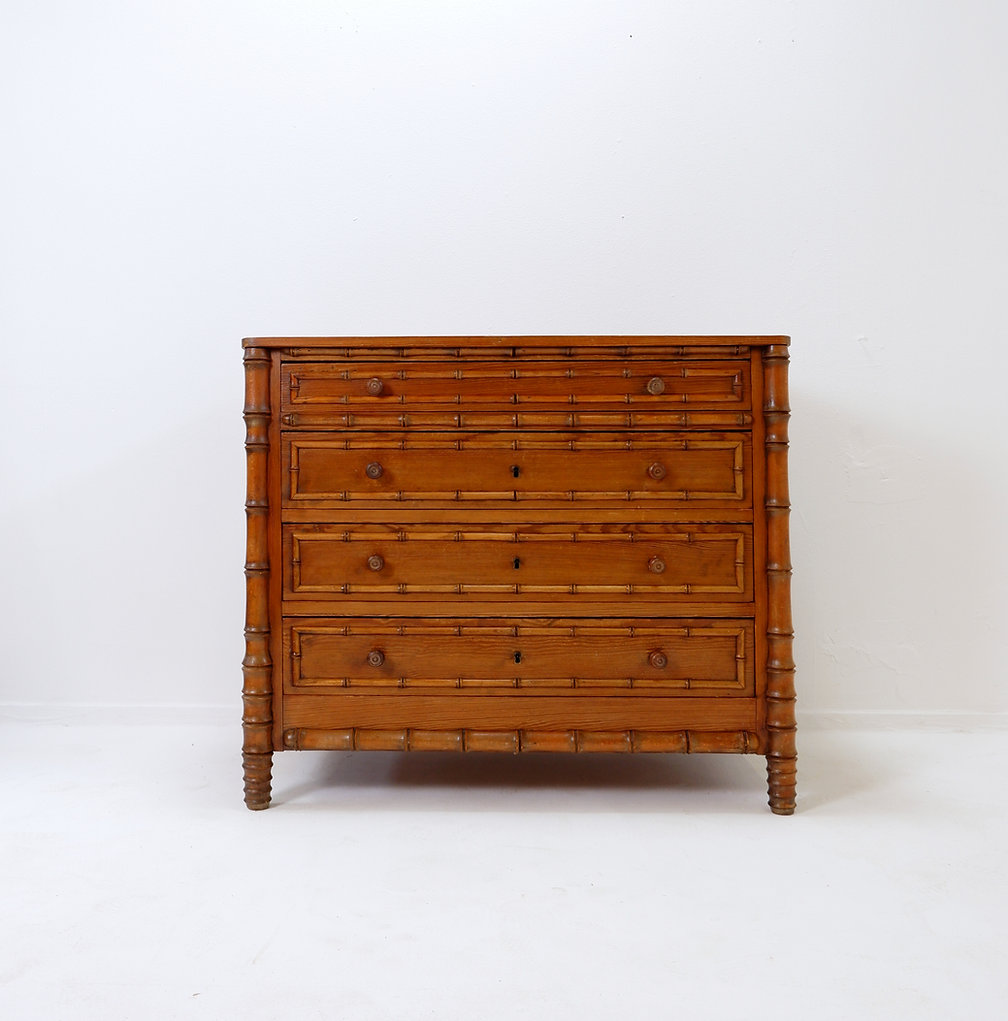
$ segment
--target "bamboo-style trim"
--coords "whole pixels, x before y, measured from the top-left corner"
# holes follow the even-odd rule
[[[269,806],[271,787],[272,741],[272,662],[270,654],[268,516],[268,467],[270,410],[269,391],[270,355],[266,349],[247,347],[244,356],[246,390],[243,416],[246,426],[247,485],[246,510],[247,521],[245,655],[243,659],[243,762],[246,806],[254,811]]]
[[[767,758],[769,805],[775,814],[792,814],[795,808],[796,766],[794,661],[792,653],[793,635],[790,592],[791,566],[789,544],[789,519],[790,507],[787,472],[789,405],[787,373],[788,367],[788,348],[783,345],[772,345],[764,351],[765,378],[764,407],[766,460],[767,590],[768,600],[766,722],[768,738]]]
[[[280,417],[283,428],[307,430],[356,429],[369,431],[379,429],[495,430],[518,429],[632,429],[641,431],[673,429],[693,429],[716,430],[749,427],[754,419],[750,412],[704,411],[689,412],[615,411],[587,411],[573,412],[548,411],[540,412],[504,412],[500,411],[460,412],[389,412],[376,411],[354,412],[285,413]]]
[[[740,410],[748,410],[748,388],[742,384],[750,366],[745,360],[687,364],[673,370],[665,360],[611,359],[590,361],[522,362],[520,369],[499,358],[490,362],[468,361],[461,369],[454,363],[428,361],[405,365],[401,359],[337,365],[308,363],[284,373],[283,411],[311,411],[312,406],[348,406],[374,411],[418,406],[422,410],[445,405],[473,410],[492,409],[503,404],[550,406],[565,405],[640,405],[651,411],[671,405],[734,405]],[[650,394],[645,387],[648,375],[660,372],[667,388],[659,394]],[[365,385],[371,377],[378,377],[379,392],[370,392]],[[698,381],[707,382],[696,389],[690,389]]]
[[[604,532],[588,524],[579,532],[553,526],[528,527],[505,533],[480,531],[476,529],[414,529],[407,531],[331,524],[299,529],[285,529],[289,570],[287,596],[311,594],[345,595],[357,598],[371,596],[470,595],[526,596],[541,594],[580,596],[605,595],[746,596],[751,589],[752,568],[745,552],[752,547],[749,529],[737,531],[718,530],[700,526],[674,531],[644,524],[621,532]],[[474,573],[477,580],[428,582],[414,578],[408,581],[348,582],[339,577],[304,585],[301,575],[303,563],[313,563],[312,545],[335,547],[345,565],[361,554],[348,543],[394,543],[384,555],[391,561],[402,544],[431,543],[433,547],[426,560],[443,568],[449,542],[501,543],[513,550],[518,543],[527,543],[528,557],[535,553],[538,543],[591,545],[597,543],[622,550],[631,544],[661,543],[655,550],[675,550],[675,544],[700,546],[710,550],[719,544],[732,547],[733,559],[719,577],[662,584],[647,575],[644,553],[636,566],[625,564],[626,575],[602,582],[553,581],[549,583],[513,582],[502,558],[497,566],[485,566]]]
[[[284,440],[288,504],[312,505],[321,502],[376,502],[445,501],[458,502],[591,501],[724,502],[730,506],[749,503],[746,471],[749,436],[723,434],[714,439],[679,438],[665,442],[612,434],[603,440],[589,434],[584,438],[574,434],[541,436],[472,433],[461,435],[441,433],[361,434],[332,437],[310,431]],[[531,486],[526,479],[518,486],[491,489],[491,476],[507,465],[509,456],[519,451],[545,451],[553,455],[601,451],[620,459],[626,471],[640,464],[640,484],[633,488],[587,488],[566,470],[566,483],[555,489],[541,481]],[[482,474],[469,488],[434,488],[431,479],[418,480],[406,473],[407,488],[388,488],[361,478],[360,466],[343,454],[356,451],[401,453],[407,451],[444,457],[466,451],[486,458]],[[683,469],[700,452],[715,456],[716,469],[726,477],[706,488],[674,488],[670,482],[650,487],[644,472],[646,456],[667,457],[672,472]],[[301,488],[302,465],[313,460],[312,455],[337,459],[330,480],[334,488],[322,488],[316,476],[313,487]],[[700,461],[712,468],[709,455]]]
[[[695,694],[714,690],[753,693],[752,649],[754,639],[751,621],[726,621],[719,625],[709,620],[677,620],[673,626],[650,626],[636,622],[628,625],[556,622],[550,625],[514,621],[505,626],[469,620],[452,623],[411,619],[375,621],[345,617],[338,623],[295,622],[287,625],[286,653],[289,685],[293,689],[335,689],[361,691],[380,689],[421,690],[572,690],[599,693],[603,690]],[[590,644],[593,639],[645,638],[658,647],[669,648],[672,662],[687,650],[685,646],[711,639],[732,639],[735,647],[721,677],[698,678],[678,675],[672,666],[668,676],[649,675],[643,662],[624,662],[622,672],[615,668],[610,676],[564,676],[562,672],[542,675],[525,670],[518,675],[504,666],[504,652],[515,643],[545,638]],[[301,672],[306,642],[311,655],[313,639],[369,640],[379,644],[401,664],[396,672],[361,672],[351,653],[341,653],[342,668],[327,676],[311,676]],[[442,675],[412,660],[410,649],[419,637],[444,648],[459,641],[499,644],[501,670],[493,672],[493,664],[481,661],[485,676],[471,671],[464,676]],[[329,666],[341,654],[330,651]]]
[[[566,752],[622,752],[626,753],[673,752],[684,753],[699,752],[748,753],[758,746],[758,735],[747,731],[606,731],[566,730],[560,731],[514,730],[485,731],[468,729],[450,730],[354,728],[334,730],[291,728],[283,731],[284,748],[303,750],[490,751],[522,752],[535,751]]]

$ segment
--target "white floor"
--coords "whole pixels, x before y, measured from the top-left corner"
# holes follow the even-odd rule
[[[731,756],[500,756],[370,753],[286,753],[275,756],[273,808],[256,814],[242,808],[237,726],[98,725],[89,716],[30,720],[10,712],[0,724],[7,798],[0,837],[0,1016],[11,1019],[510,1018],[1002,1019],[1008,1011],[1008,886],[1006,882],[1008,737],[1005,731],[861,731],[805,727],[800,731],[799,812],[793,818],[772,817],[765,805],[763,759]]]

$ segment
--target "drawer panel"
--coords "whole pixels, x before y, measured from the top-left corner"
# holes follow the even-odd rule
[[[336,505],[349,503],[381,505],[405,501],[466,502],[489,501],[515,503],[537,501],[642,501],[662,506],[751,507],[751,440],[748,433],[669,434],[654,438],[624,433],[535,435],[505,432],[493,434],[414,433],[398,436],[387,433],[358,433],[335,437],[330,434],[284,434],[283,496],[287,507]]]
[[[667,694],[752,695],[754,690],[753,625],[750,620],[611,621],[531,620],[509,623],[468,620],[380,619],[320,619],[284,622],[284,682],[289,691],[326,688],[357,689],[445,689],[456,691],[519,689],[529,693],[565,690],[571,695],[604,691]]]
[[[557,596],[580,602],[598,598],[666,597],[670,603],[687,600],[750,601],[752,597],[752,531],[749,525],[543,525],[526,524],[514,527],[459,525],[411,525],[405,530],[386,525],[301,524],[284,526],[284,593],[285,599],[333,597],[345,602],[357,599],[429,599],[441,602],[454,596],[494,597],[512,603],[525,597]]]
[[[515,415],[523,416],[514,424],[549,428],[564,424],[568,417],[616,412],[618,416],[664,414],[666,425],[685,412],[750,413],[748,359],[685,361],[654,359],[568,360],[525,362],[503,360],[492,361],[407,363],[403,362],[285,363],[281,376],[281,412],[284,425],[301,429],[327,425],[347,427],[431,425],[466,427],[499,426]]]

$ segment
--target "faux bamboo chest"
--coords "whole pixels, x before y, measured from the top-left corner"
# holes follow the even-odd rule
[[[795,740],[787,480],[787,337],[559,337],[256,338],[244,340],[247,477],[247,608],[244,671],[245,804],[257,810],[269,805],[273,751],[304,749],[608,752],[736,752],[767,756],[770,809],[788,815],[795,805]]]

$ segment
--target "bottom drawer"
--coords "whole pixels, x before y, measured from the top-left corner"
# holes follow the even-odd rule
[[[491,690],[518,689],[530,694],[562,690],[569,694],[613,692],[750,696],[754,694],[753,625],[751,620],[692,619],[671,621],[622,620],[525,620],[496,624],[485,620],[333,619],[287,619],[284,624],[284,688],[288,693],[337,688],[357,691],[403,689]]]

